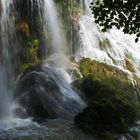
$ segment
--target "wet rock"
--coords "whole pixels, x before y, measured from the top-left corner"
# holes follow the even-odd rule
[[[25,108],[29,116],[37,117],[54,118],[73,119],[74,116],[85,107],[85,103],[84,102],[76,92],[62,77],[55,69],[49,67],[41,66],[37,66],[27,70],[20,78],[18,84],[18,88],[15,96],[18,103]]]

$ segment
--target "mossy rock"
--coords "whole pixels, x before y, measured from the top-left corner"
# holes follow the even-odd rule
[[[94,99],[95,101],[102,100],[104,98],[108,98],[112,97],[116,95],[116,92],[113,92],[115,91],[104,84],[102,83],[92,75],[88,75],[87,77],[83,79],[82,84],[82,89],[84,93],[87,98],[87,99],[89,102],[93,100]],[[99,97],[100,95],[100,99]]]
[[[126,73],[115,67],[102,63],[100,63],[94,60],[92,60],[89,58],[85,58],[81,60],[80,63],[80,70],[83,76],[87,76],[89,74],[94,74],[96,78],[97,77],[98,79],[102,79],[105,76],[113,76],[124,81],[127,81],[128,80],[127,75]]]
[[[85,133],[94,135],[95,134],[99,135],[103,133],[105,132],[103,131],[109,131],[113,133],[124,133],[128,131],[128,127],[127,123],[125,123],[123,116],[121,116],[118,112],[118,110],[115,104],[108,100],[102,100],[102,102],[94,102],[89,106],[87,108],[83,110],[83,112],[78,114],[75,118],[75,124],[81,129],[85,132]]]
[[[113,86],[113,88],[100,80],[96,78],[91,74],[84,78],[82,82],[82,86],[84,94],[86,97],[88,105],[89,106],[85,109],[75,117],[75,124],[86,133],[94,135],[95,133],[99,136],[103,134],[107,131],[114,134],[117,133],[128,133],[129,131],[129,127],[134,126],[139,116],[140,105],[138,103],[133,96],[134,95],[126,92],[127,91],[121,90],[116,90]]]
[[[89,58],[85,58],[81,60],[80,64],[80,68],[81,74],[82,74],[84,78],[91,74],[92,75],[97,79],[106,85],[117,91],[122,92],[124,91],[125,93],[126,91],[131,94],[132,94],[133,90],[133,88],[130,81],[129,82],[128,75],[126,73],[119,69],[115,67],[102,63],[100,63],[94,60],[92,60]]]
[[[111,133],[121,133],[119,134],[128,133],[129,131],[129,127],[135,124],[137,116],[138,109],[136,109],[136,105],[133,101],[129,101],[121,100],[117,97],[113,99],[104,99],[100,101],[92,101],[92,103],[85,109],[75,117],[75,124],[84,132],[88,134],[94,135],[97,134],[97,136],[103,135],[102,134],[106,131],[107,131]],[[128,102],[130,103],[127,103]]]

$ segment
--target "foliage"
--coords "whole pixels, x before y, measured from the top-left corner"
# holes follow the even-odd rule
[[[138,41],[138,37],[140,37],[140,7],[139,0],[102,0],[104,1],[97,0],[93,0],[93,2],[91,2],[91,6],[92,12],[93,13],[95,18],[95,22],[99,24],[102,28],[103,33],[109,29],[110,29],[114,26],[118,29],[122,28],[122,29],[124,33],[132,34],[136,34],[137,37],[135,41],[137,42]]]
[[[105,77],[110,77],[112,76],[125,82],[126,81],[128,81],[127,76],[127,74],[119,69],[110,65],[109,65],[102,63],[95,61],[97,60],[92,60],[89,58],[83,58],[80,62],[80,70],[83,76],[87,76],[89,74],[94,74],[97,79],[101,79]]]
[[[39,51],[39,40],[35,39],[31,39],[28,43],[27,46],[24,47],[22,51],[21,60],[21,64],[22,62],[21,67],[21,72],[25,70],[26,68],[36,65],[40,63],[40,60],[38,55]]]

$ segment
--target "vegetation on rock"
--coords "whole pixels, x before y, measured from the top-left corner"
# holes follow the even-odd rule
[[[27,41],[29,42],[25,41],[25,43],[22,49],[20,57],[21,59],[20,67],[19,72],[22,72],[26,69],[33,66],[37,65],[41,63],[41,57],[40,50],[41,52],[40,47],[40,41],[36,38],[32,38]]]
[[[127,74],[122,71],[119,69],[110,65],[104,64],[105,63],[100,63],[95,60],[91,60],[90,58],[85,58],[81,60],[80,63],[80,70],[83,76],[86,76],[91,73],[95,73],[93,74],[96,75],[97,78],[100,79],[105,76],[113,76],[122,80],[125,81],[127,80]]]
[[[83,76],[83,79],[79,83],[78,87],[80,87],[80,88],[86,97],[87,101],[88,107],[86,108],[80,113],[75,117],[75,124],[86,133],[94,135],[97,135],[98,137],[102,137],[105,139],[115,139],[115,138],[114,134],[119,133],[124,133],[129,132],[129,127],[135,124],[137,120],[139,117],[139,111],[140,107],[137,100],[135,100],[134,95],[135,97],[133,89],[128,79],[126,74],[122,71],[114,67],[92,60],[88,58],[84,58],[86,59],[81,60],[80,67],[81,72]]]

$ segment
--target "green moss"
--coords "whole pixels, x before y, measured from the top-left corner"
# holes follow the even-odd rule
[[[91,73],[91,67],[93,63],[93,61],[89,58],[85,58],[81,60],[80,65],[80,69],[81,73],[84,77]]]
[[[126,73],[119,69],[115,67],[102,63],[100,63],[94,60],[92,60],[89,58],[85,58],[80,61],[80,66],[79,66],[81,74],[84,76],[82,77],[86,77],[91,74],[97,79],[105,85],[106,85],[111,88],[117,91],[118,92],[127,92],[127,93],[132,95],[132,97],[140,101],[140,97],[139,93],[140,89],[140,78],[138,78],[135,74],[135,73],[133,74],[134,86],[128,77],[127,73]],[[133,71],[133,69],[131,65],[129,64],[126,65],[129,66],[129,70],[131,67],[131,71]]]
[[[111,48],[111,44],[108,38],[101,40],[99,40],[99,44],[101,48],[101,49],[105,50],[103,49]]]
[[[94,76],[100,79],[102,79],[102,77],[107,76],[113,76],[122,80],[125,81],[127,80],[127,74],[122,71],[119,69],[115,67],[102,63],[100,63],[94,60],[92,60],[89,58],[85,58],[81,60],[80,63],[80,70],[83,76],[87,76],[87,75],[92,73],[92,74],[96,75]]]
[[[34,39],[32,38],[27,44],[27,46],[23,48],[21,58],[21,63],[20,72],[22,72],[26,69],[32,66],[37,65],[39,64],[41,60],[40,59],[38,53],[39,55],[39,41],[38,39]]]
[[[86,77],[90,74],[92,74],[95,78],[99,80],[104,84],[115,90],[122,92],[125,91],[125,92],[127,91],[128,93],[132,93],[133,89],[128,78],[126,73],[125,73],[119,69],[115,67],[102,63],[100,63],[94,60],[92,60],[88,58],[83,58],[85,59],[81,60],[80,64],[80,68],[81,74],[84,76],[82,77]]]

